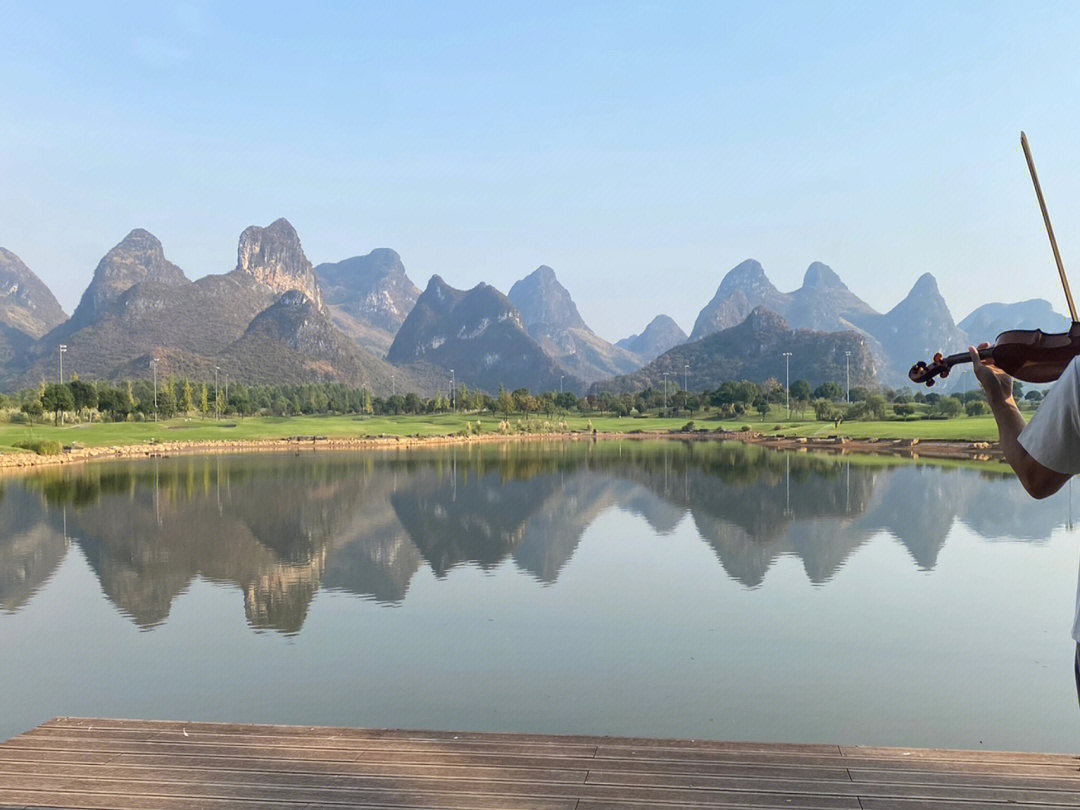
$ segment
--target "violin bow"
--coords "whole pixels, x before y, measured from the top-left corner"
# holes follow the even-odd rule
[[[1058,270],[1060,276],[1071,317],[1073,323],[1078,322],[1077,313],[1054,234],[1029,146],[1026,135],[1022,130],[1021,135],[1021,142],[1047,231]]]

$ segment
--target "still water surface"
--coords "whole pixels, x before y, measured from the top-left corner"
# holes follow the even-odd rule
[[[1071,751],[1080,743],[1070,635],[1078,574],[1070,490],[1035,503],[1001,470],[780,453],[734,444],[625,443],[477,446],[425,452],[191,457],[52,470],[0,483],[0,739],[59,714],[316,724]]]

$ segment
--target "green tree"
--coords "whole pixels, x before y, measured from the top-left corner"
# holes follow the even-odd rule
[[[180,395],[179,400],[181,409],[185,415],[189,415],[195,411],[195,394],[193,386],[189,379],[184,379],[181,385]]]
[[[835,421],[842,415],[839,409],[834,403],[827,399],[823,398],[816,398],[812,404],[816,418],[820,421]]]
[[[202,383],[199,395],[199,410],[204,419],[208,416],[211,410],[208,385],[204,382]]]
[[[500,383],[497,400],[497,409],[503,413],[505,419],[509,419],[511,413],[513,408],[513,399],[509,392],[507,392],[504,386]]]
[[[942,397],[931,406],[931,414],[941,418],[951,418],[959,416],[963,411],[964,407],[959,398],[954,396]]]
[[[167,418],[173,416],[177,411],[176,388],[175,384],[171,377],[166,382],[159,393],[158,402],[158,409],[160,414]]]
[[[84,410],[88,411],[98,406],[98,394],[96,386],[91,383],[83,381],[77,378],[74,378],[67,384],[72,396],[74,410],[79,414]]]
[[[885,419],[887,404],[884,394],[876,392],[864,394],[861,399],[866,405],[869,413],[876,419],[881,420]]]
[[[60,416],[63,412],[70,411],[74,408],[74,400],[68,386],[60,383],[53,383],[46,386],[41,395],[41,404],[43,411],[54,413],[54,424],[58,424]]]
[[[35,418],[41,418],[43,414],[43,409],[40,399],[27,399],[21,403],[20,408],[21,412],[25,414],[31,427]]]
[[[798,379],[791,383],[790,390],[790,396],[793,401],[809,400],[811,397],[811,388],[809,383],[804,379]]]
[[[838,384],[828,381],[820,385],[812,392],[812,396],[816,399],[824,399],[834,401],[841,399],[844,393]]]

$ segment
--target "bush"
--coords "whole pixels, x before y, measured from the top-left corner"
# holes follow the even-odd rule
[[[984,401],[978,400],[971,400],[966,403],[965,407],[965,411],[968,417],[982,415],[988,412],[988,405]]]
[[[841,411],[835,404],[824,398],[817,398],[812,404],[817,420],[822,421],[834,421],[841,416]]]
[[[681,428],[681,432],[692,432],[695,428],[695,421],[689,421]]]
[[[916,412],[916,408],[913,404],[907,403],[899,402],[893,405],[893,410],[896,415],[900,417],[907,417],[912,415]]]
[[[39,439],[27,439],[14,442],[15,447],[31,451],[39,455],[57,455],[62,452],[62,448],[59,442],[55,440]]]

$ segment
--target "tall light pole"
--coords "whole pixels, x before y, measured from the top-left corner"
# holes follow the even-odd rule
[[[392,381],[392,396],[396,396],[396,377],[392,373],[391,377]]]
[[[668,380],[669,372],[664,372],[664,406],[665,412],[667,409],[668,385]]]
[[[451,409],[452,411],[456,411],[456,403],[455,380],[455,373],[454,369],[450,369],[451,375],[450,387]]]
[[[63,357],[68,348],[66,344],[60,344],[58,347],[58,383],[62,385],[63,383]]]
[[[689,366],[688,364],[684,364],[683,373],[684,380],[683,381],[683,389],[684,395],[687,391],[687,377]]]
[[[847,404],[850,404],[850,368],[849,364],[851,352],[849,351],[845,351],[846,381],[846,393],[845,400]]]
[[[563,392],[563,381],[564,375],[560,375],[560,394],[564,393]]]
[[[787,417],[790,421],[790,359],[793,353],[789,352],[784,352],[783,355],[785,359],[786,375],[785,383],[786,401]]]
[[[218,377],[220,369],[218,366],[214,366],[215,376],[215,418],[220,419],[220,408],[219,385],[219,379]]]
[[[153,371],[153,421],[158,421],[158,361],[157,357],[150,357],[150,367]]]

